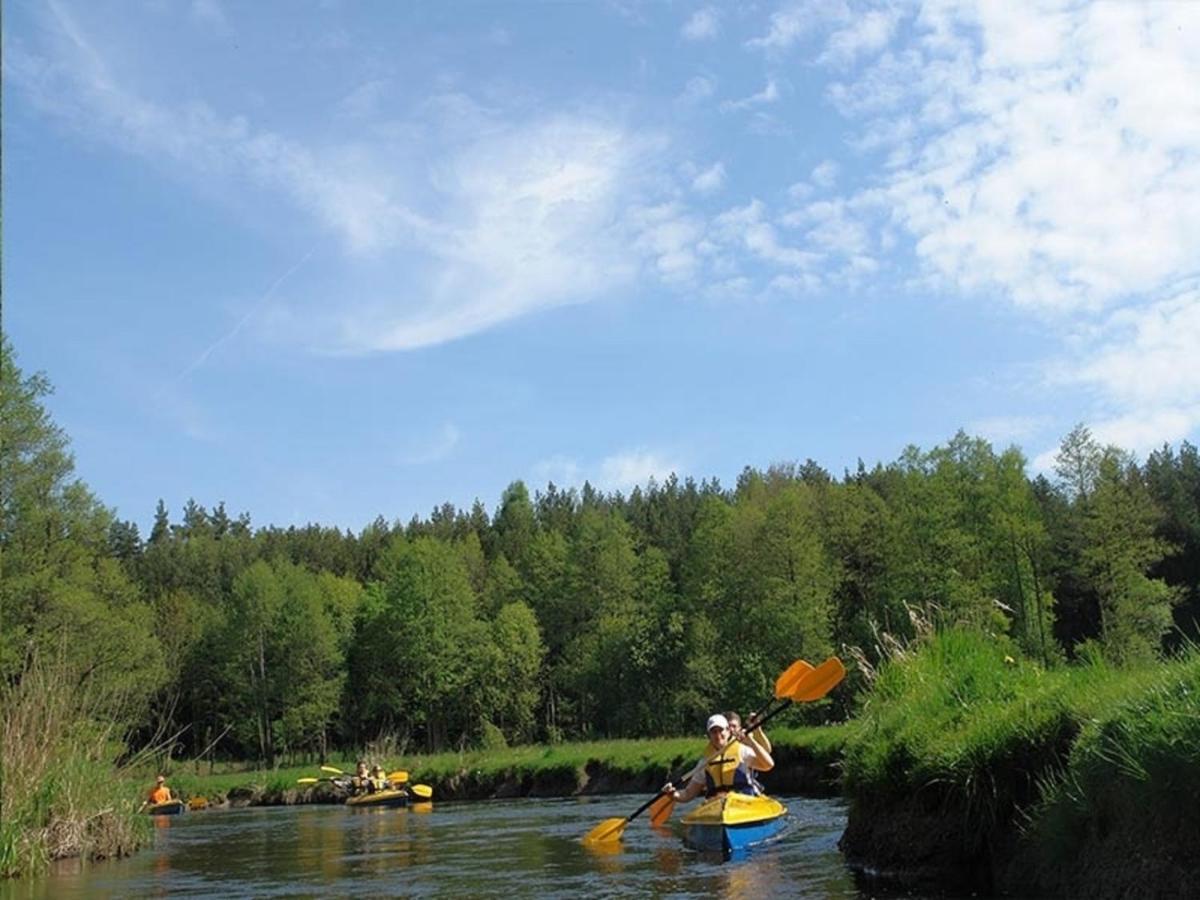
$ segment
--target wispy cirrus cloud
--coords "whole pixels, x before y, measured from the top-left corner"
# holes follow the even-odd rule
[[[218,177],[281,193],[341,237],[348,251],[369,253],[402,240],[436,243],[443,229],[399,200],[384,174],[372,171],[361,157],[314,150],[267,129],[256,128],[243,116],[223,116],[200,101],[177,107],[154,103],[124,85],[103,53],[62,5],[52,2],[47,5],[53,22],[44,53],[38,55],[22,45],[10,45],[5,52],[5,72],[36,105],[82,132],[160,165],[174,165],[191,177]]]
[[[335,352],[408,350],[459,338],[535,311],[598,297],[631,279],[643,261],[635,252],[639,236],[625,212],[649,187],[664,145],[656,137],[635,131],[598,109],[520,119],[479,105],[460,94],[433,95],[404,135],[428,135],[424,144],[407,148],[409,166],[393,162],[396,147],[361,136],[353,143],[333,136],[320,143],[302,142],[253,124],[244,116],[223,116],[202,102],[181,108],[151,101],[125,83],[69,11],[51,3],[49,40],[40,53],[18,46],[5,53],[5,71],[36,105],[81,131],[184,174],[209,191],[214,183],[246,184],[306,211],[316,224],[340,237],[350,267],[357,256],[367,259],[376,280],[369,296],[339,296],[337,305],[300,298],[266,312],[271,331]],[[385,84],[379,79],[363,84],[340,104],[351,118],[372,115]],[[408,173],[424,164],[428,180],[414,185]],[[380,288],[388,280],[403,287]]]

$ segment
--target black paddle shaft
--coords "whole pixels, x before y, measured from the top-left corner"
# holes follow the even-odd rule
[[[794,701],[790,698],[784,698],[782,703],[777,707],[769,712],[760,719],[755,721],[752,727],[748,729],[751,732],[760,728],[770,720],[790,707]]]

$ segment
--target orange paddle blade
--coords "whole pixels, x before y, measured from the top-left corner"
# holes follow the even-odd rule
[[[649,807],[651,825],[656,826],[662,826],[669,819],[672,814],[675,804],[673,797],[668,794],[664,794]]]
[[[817,700],[823,697],[844,678],[846,671],[842,662],[836,657],[831,657],[804,676],[795,684],[790,695],[791,699],[797,702],[809,702]]]
[[[787,668],[776,680],[774,696],[780,700],[791,696],[793,691],[800,680],[814,670],[812,665],[802,659],[798,659]]]
[[[606,819],[591,830],[583,837],[582,842],[586,845],[602,844],[615,841],[619,841],[628,823],[628,819],[624,817]]]

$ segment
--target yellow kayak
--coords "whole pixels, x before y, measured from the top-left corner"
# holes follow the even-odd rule
[[[360,794],[348,798],[345,803],[348,807],[394,807],[406,805],[409,801],[409,795],[407,791],[402,789],[390,789]]]
[[[681,819],[685,832],[685,842],[695,849],[727,855],[773,839],[783,827],[787,810],[780,802],[765,796],[753,796],[732,791],[708,799]]]

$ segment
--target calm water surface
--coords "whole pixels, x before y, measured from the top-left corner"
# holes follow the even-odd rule
[[[740,860],[726,861],[702,856],[683,848],[678,825],[653,830],[641,817],[630,824],[614,852],[598,853],[583,847],[578,838],[605,818],[628,815],[646,799],[639,795],[436,804],[428,809],[351,810],[331,805],[198,812],[157,820],[155,844],[131,859],[82,867],[74,862],[42,879],[0,885],[0,898],[110,898],[170,896],[237,897],[350,896],[594,896],[863,898],[835,846],[845,823],[844,808],[836,801],[781,797],[789,808],[789,824],[778,840]]]

